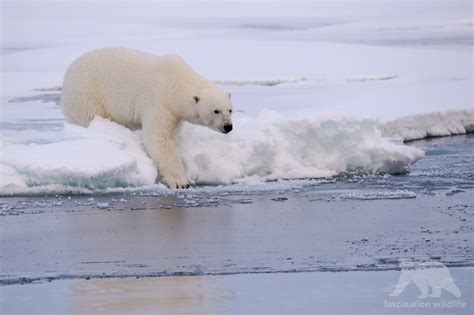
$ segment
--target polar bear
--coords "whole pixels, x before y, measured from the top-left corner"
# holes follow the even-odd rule
[[[164,183],[171,188],[188,188],[189,184],[182,161],[176,150],[175,139],[184,121],[205,126],[222,133],[229,133],[232,129],[232,106],[229,93],[224,93],[208,80],[195,72],[179,57],[175,55],[158,56],[125,48],[104,48],[84,54],[73,62],[66,71],[62,87],[61,106],[66,119],[71,123],[87,127],[97,114],[132,129],[143,128],[143,141],[146,151],[155,163]]]

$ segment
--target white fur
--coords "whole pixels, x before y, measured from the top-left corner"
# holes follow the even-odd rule
[[[176,188],[188,187],[188,182],[182,161],[175,148],[175,139],[183,121],[206,126],[217,131],[224,132],[224,126],[232,124],[230,95],[221,91],[212,83],[195,72],[179,57],[174,55],[158,56],[124,48],[104,48],[87,53],[75,60],[67,70],[64,78],[61,101],[64,114],[69,122],[87,127],[96,115],[108,118],[131,129],[143,127],[143,140],[146,150],[157,166],[162,179],[169,187]]]

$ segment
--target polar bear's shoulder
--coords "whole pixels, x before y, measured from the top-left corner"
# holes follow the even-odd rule
[[[166,54],[168,55],[156,56],[159,58],[164,62],[166,62],[172,64],[181,65],[185,64],[184,60],[178,55],[174,54]]]
[[[155,57],[158,65],[159,65],[162,71],[166,71],[166,70],[174,72],[185,71],[190,72],[188,71],[192,71],[191,69],[180,56],[172,54],[168,54],[170,55],[165,55],[157,56]]]
[[[210,86],[210,81],[209,81],[194,71],[180,56],[172,54],[167,55],[157,56],[157,68],[160,73],[165,74],[169,74],[183,82],[186,82],[192,86],[197,89],[205,87]]]

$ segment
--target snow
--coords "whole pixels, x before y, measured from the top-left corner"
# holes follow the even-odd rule
[[[186,125],[179,138],[179,147],[192,182],[200,184],[254,184],[268,180],[334,176],[346,172],[369,173],[402,173],[423,156],[419,149],[403,145],[401,141],[471,132],[474,125],[471,1],[358,1],[344,0],[335,2],[188,2],[184,3],[144,2],[47,2],[7,1],[2,3],[2,61],[0,107],[1,154],[0,159],[0,195],[73,192],[120,191],[150,188],[162,190],[164,186],[155,183],[156,168],[143,149],[140,134],[98,117],[88,129],[67,125],[58,105],[64,71],[73,60],[86,51],[105,46],[124,46],[158,54],[177,53],[198,71],[231,93],[235,110],[234,131],[228,135],[221,135],[201,127]]]
[[[467,109],[465,110],[455,110],[440,112],[434,112],[425,114],[421,114],[398,118],[389,122],[385,123],[382,127],[385,135],[390,136],[396,136],[401,137],[404,141],[411,140],[422,139],[427,137],[446,136],[464,134],[470,132],[474,132],[474,109]]]
[[[382,136],[375,121],[342,117],[302,121],[288,121],[274,118],[278,113],[269,112],[255,118],[236,115],[236,122],[241,128],[227,136],[208,129],[187,124],[178,139],[178,148],[183,157],[189,177],[193,183],[222,184],[280,179],[316,178],[333,176],[344,172],[373,173],[404,173],[411,164],[423,156],[422,150],[390,141]],[[55,191],[51,187],[60,186],[69,189],[103,190],[107,188],[149,186],[154,184],[157,172],[152,160],[146,154],[141,139],[141,131],[134,131],[98,116],[87,129],[67,124],[63,134],[68,140],[44,144],[30,143],[11,143],[4,139],[2,145],[3,156],[0,170],[2,179],[1,190],[3,194],[28,192],[29,188],[42,187],[47,191]]]
[[[227,184],[240,181],[330,177],[345,172],[374,173],[404,173],[410,164],[422,157],[422,152],[417,149],[392,142],[382,137],[375,121],[341,117],[312,120],[287,121],[273,118],[277,113],[267,112],[255,118],[236,119],[240,128],[228,136],[217,134],[209,130],[188,125],[181,135],[179,146],[190,178],[196,182]]]
[[[28,193],[28,187],[34,188],[43,187],[45,191],[54,192],[57,187],[63,187],[62,191],[67,191],[79,188],[88,190],[124,187],[146,186],[154,184],[157,173],[156,168],[143,149],[141,142],[140,132],[134,132],[120,125],[99,117],[87,128],[66,124],[63,133],[65,140],[46,144],[28,143],[11,143],[8,138],[2,137],[2,160],[0,166],[1,189],[3,193]]]

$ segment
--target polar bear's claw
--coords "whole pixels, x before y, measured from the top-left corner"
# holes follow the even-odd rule
[[[190,187],[190,185],[189,184],[183,185],[178,185],[177,183],[176,188],[177,189],[189,189]]]
[[[188,189],[190,188],[190,184],[188,183],[180,184],[182,183],[175,183],[171,185],[167,185],[170,187],[175,187],[175,189]]]

